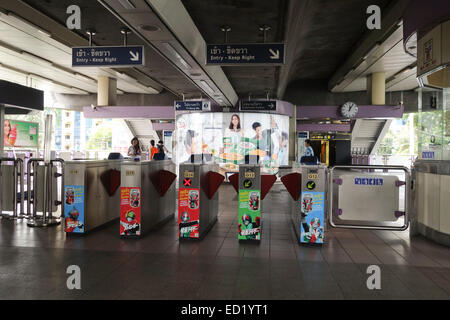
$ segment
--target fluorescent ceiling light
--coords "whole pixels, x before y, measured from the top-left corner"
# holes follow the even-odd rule
[[[17,15],[12,12],[8,12],[8,17],[12,18],[14,20],[18,21],[23,24],[27,25],[27,26],[32,28],[39,32],[39,33],[48,37],[51,37],[51,33],[48,31],[23,18]]]
[[[130,81],[135,82],[139,82],[134,78],[132,77],[127,74],[126,74],[123,72],[118,73],[124,78]]]
[[[132,1],[130,0],[119,0],[119,2],[122,6],[123,7],[126,9],[131,10],[136,9],[136,7]]]
[[[351,68],[353,69],[350,69],[344,77],[344,79],[348,77],[354,70],[355,72],[355,68]]]
[[[184,68],[188,69],[192,69],[192,67],[178,52],[170,43],[163,43],[164,47],[176,58],[176,60],[184,66]]]
[[[36,62],[40,62],[37,64],[43,64],[49,66],[53,66],[53,63],[47,60],[29,53],[25,51],[22,51],[21,54],[22,56],[27,57],[32,59]]]
[[[204,88],[212,94],[214,94],[214,91],[208,83],[204,80],[200,80],[200,82],[203,87]]]
[[[377,42],[376,45],[365,54],[362,59],[365,60],[370,56],[380,47],[380,43]]]
[[[55,84],[53,80],[45,78],[35,74],[28,74],[28,76],[29,76],[33,79],[40,81],[49,83],[54,84]]]
[[[89,77],[79,73],[74,73],[76,77],[82,80],[87,81],[91,83],[95,83],[96,85],[97,81]]]
[[[84,90],[78,88],[72,87],[69,88],[69,89],[77,93],[82,94],[89,95],[90,93]]]

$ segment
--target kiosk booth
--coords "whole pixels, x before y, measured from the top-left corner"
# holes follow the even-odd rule
[[[160,161],[123,161],[122,166],[120,184],[120,191],[119,200],[115,202],[116,207],[120,210],[120,235],[123,237],[139,237],[144,235],[149,231],[157,228],[174,218],[175,210],[175,186],[174,182],[176,178],[175,169],[175,164],[169,160],[162,160]]]
[[[262,224],[261,211],[262,201],[270,190],[276,180],[276,175],[265,174],[261,175],[261,169],[260,165],[250,164],[239,165],[239,173],[231,175],[229,178],[230,182],[238,194],[238,240],[261,240],[262,234]]]
[[[217,221],[219,200],[217,190],[225,177],[217,172],[219,168],[217,164],[184,163],[186,164],[180,164],[179,171],[180,176],[179,183],[178,212],[179,239],[202,239]]]

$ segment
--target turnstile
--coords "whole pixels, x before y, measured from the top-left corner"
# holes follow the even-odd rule
[[[179,183],[178,212],[179,239],[201,239],[213,226],[217,220],[219,203],[217,190],[224,179],[224,176],[218,173],[219,167],[215,164],[197,164],[187,163],[179,165],[179,172],[180,176]]]
[[[24,212],[24,171],[23,160],[19,158],[0,158],[0,174],[2,178],[1,180],[0,203],[0,211],[1,217],[9,219],[17,219],[25,217]],[[18,211],[18,206],[20,203],[20,214]],[[4,212],[6,211],[12,212],[12,215]],[[13,164],[11,166],[7,163]]]
[[[120,185],[120,178],[121,160],[105,160],[101,161],[93,160],[76,160],[65,162],[64,204],[65,230],[66,234],[83,234],[120,217],[119,202],[120,194],[117,190]]]
[[[261,175],[260,165],[242,164],[239,167],[239,173],[231,175],[229,178],[230,183],[232,184],[238,194],[238,240],[261,240],[262,234],[261,211],[262,201],[270,190],[276,180],[276,175],[265,174]]]
[[[120,209],[120,235],[123,237],[137,237],[142,236],[148,231],[156,228],[174,218],[175,210],[175,203],[176,187],[174,182],[176,178],[175,169],[175,164],[169,160],[161,161],[124,161],[122,164],[120,190],[120,200],[113,204]]]
[[[291,204],[291,218],[295,231],[300,243],[324,244],[326,218],[327,200],[327,167],[320,165],[307,165],[301,167],[301,174],[296,172],[285,175],[281,179],[283,183],[289,192],[293,200]]]

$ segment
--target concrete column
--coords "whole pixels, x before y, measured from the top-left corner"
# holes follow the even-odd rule
[[[386,91],[385,72],[376,72],[367,77],[367,90],[369,97],[369,99],[373,105],[385,105],[386,101],[385,100]]]
[[[104,76],[98,76],[98,83],[97,106],[115,106],[117,103],[117,80],[115,79]]]

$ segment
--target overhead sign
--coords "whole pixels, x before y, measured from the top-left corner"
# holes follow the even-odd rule
[[[249,64],[280,65],[284,64],[284,57],[285,47],[284,43],[253,43],[249,44],[207,44],[206,60],[206,64],[225,65],[245,65]]]
[[[72,67],[123,67],[144,65],[144,46],[98,46],[96,47],[76,47],[72,48]]]
[[[242,100],[240,103],[240,110],[243,111],[259,111],[257,110],[264,111],[276,111],[277,103],[276,101],[268,100],[253,100],[255,101],[249,100]]]
[[[209,101],[195,100],[188,101],[184,100],[186,101],[175,101],[174,104],[175,111],[211,111],[211,102]]]

